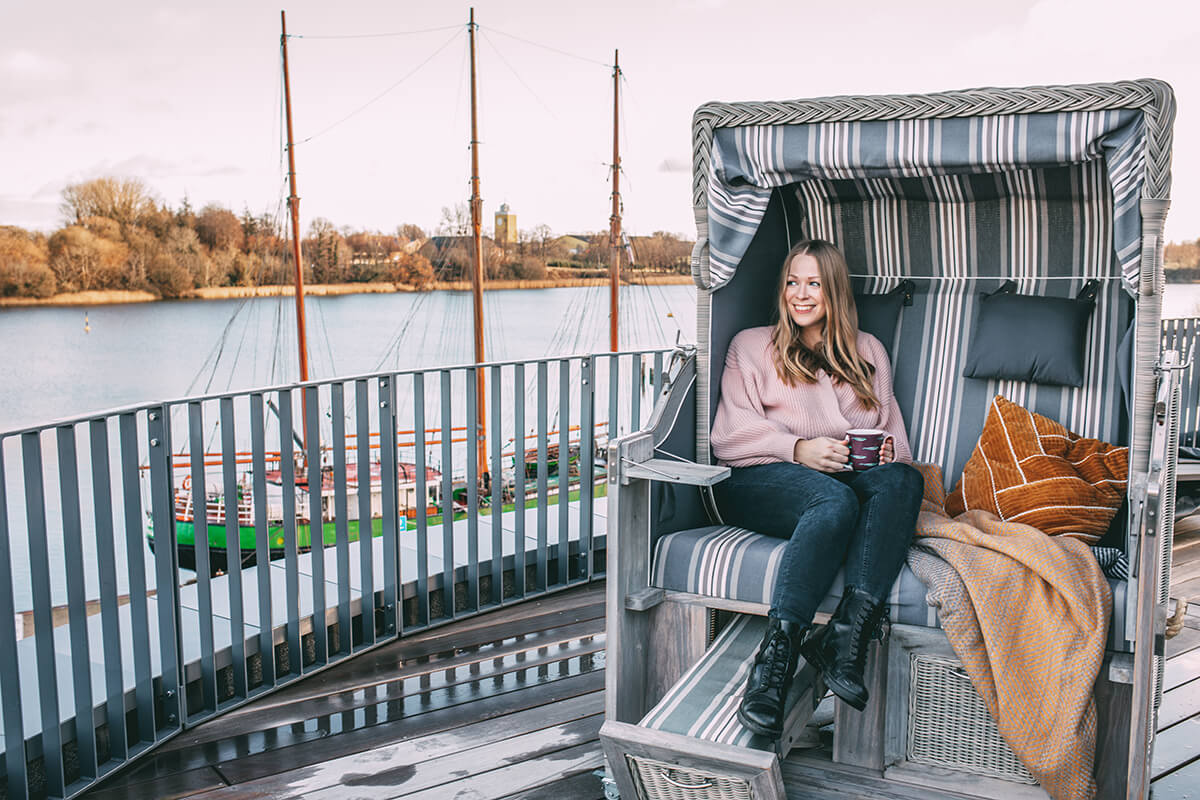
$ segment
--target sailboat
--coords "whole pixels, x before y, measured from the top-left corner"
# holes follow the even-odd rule
[[[243,567],[255,564],[259,533],[254,521],[256,502],[265,503],[269,554],[272,559],[285,556],[284,472],[280,452],[265,453],[265,498],[253,496],[254,472],[244,471],[236,481],[236,503],[229,503],[221,484],[194,488],[190,473],[192,456],[183,452],[172,457],[172,470],[178,477],[174,494],[174,523],[180,566],[196,569],[197,517],[203,514],[208,542],[208,563],[213,571],[226,571],[228,538],[236,534]],[[319,445],[321,463],[309,468],[302,439],[293,433],[297,443],[294,469],[296,546],[300,553],[310,550],[317,535],[325,546],[336,543],[335,489],[332,445]],[[418,480],[416,463],[397,463],[399,528],[402,532],[418,514],[430,516],[466,514],[466,480],[452,478],[450,497],[443,497],[443,474],[426,465],[424,480]],[[291,219],[299,370],[301,383],[309,380],[299,216],[285,13],[281,12],[281,48],[286,123],[289,189],[288,205]],[[476,363],[484,363],[483,314],[482,204],[479,177],[474,9],[469,17],[472,195],[474,338]],[[347,503],[345,517],[349,541],[382,534],[384,503],[380,443],[375,436],[361,465],[351,436],[338,445],[355,454],[355,461],[345,460],[347,494],[356,495],[361,480],[369,482],[370,517],[361,519],[358,503]],[[620,68],[614,63],[614,112],[612,181],[610,346],[617,352],[617,290],[622,243],[619,180],[618,100]],[[509,466],[499,478],[505,502],[526,503],[535,496],[532,488],[520,499],[512,495],[518,469],[528,478],[536,478],[538,450],[513,440],[501,455]],[[549,488],[578,485],[584,478],[579,469],[581,435],[572,428],[566,452],[560,459],[559,444],[550,442],[546,451]],[[604,422],[596,422],[592,481],[603,481]],[[478,477],[485,484],[492,480],[488,467],[486,436],[481,424],[477,440]],[[400,431],[395,445],[399,448],[437,445],[440,431],[429,431],[435,438],[417,443],[414,431]],[[477,420],[485,420],[484,370],[477,372]],[[204,466],[221,466],[220,453],[204,453]],[[466,427],[454,427],[450,431],[463,437],[453,441],[467,441]],[[147,519],[147,541],[154,548],[154,529]],[[238,452],[238,463],[253,463],[249,453]],[[481,492],[481,505],[487,506],[491,497]],[[416,497],[423,484],[424,497]]]

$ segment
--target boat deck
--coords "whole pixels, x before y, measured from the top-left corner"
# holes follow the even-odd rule
[[[398,641],[318,674],[181,734],[155,753],[84,795],[92,800],[127,798],[406,798],[410,800],[460,797],[477,799],[598,800],[604,796],[594,771],[603,765],[597,734],[603,719],[604,583],[596,583],[497,611]],[[1183,525],[1177,534],[1171,596],[1197,598],[1180,633],[1167,642],[1165,684],[1153,762],[1154,800],[1195,798],[1200,784],[1200,526]],[[784,764],[785,781],[801,798],[863,797],[920,800],[963,795],[899,785],[866,773],[854,776],[855,792],[827,789],[832,765],[827,747],[795,751]],[[844,788],[847,773],[838,770]]]

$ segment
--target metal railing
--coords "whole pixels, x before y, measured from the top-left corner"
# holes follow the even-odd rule
[[[1162,320],[1162,350],[1176,350],[1180,357],[1180,364],[1189,365],[1179,372],[1179,381],[1182,393],[1180,407],[1179,446],[1200,447],[1200,367],[1197,363],[1200,351],[1200,318],[1171,318]]]
[[[398,636],[591,580],[603,571],[603,440],[636,430],[661,381],[664,351],[640,351],[386,373],[147,404],[0,434],[0,618],[13,618],[16,626],[0,625],[0,712],[3,716],[5,780],[9,797],[71,797],[183,729]],[[482,372],[487,393],[480,418],[476,378]],[[487,443],[482,464],[477,454],[477,435]]]

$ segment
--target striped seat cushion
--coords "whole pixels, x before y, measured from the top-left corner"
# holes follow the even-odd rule
[[[663,537],[657,543],[652,574],[653,586],[725,599],[770,604],[780,563],[787,541],[733,526],[709,526],[677,532]],[[904,566],[889,596],[891,621],[930,627],[937,626],[936,614],[925,602],[926,587]],[[843,578],[840,570],[829,593],[819,607],[820,612],[832,613],[840,600],[843,587]]]
[[[733,526],[707,526],[673,533],[659,539],[656,546],[651,576],[652,584],[659,588],[717,598],[770,605],[780,563],[787,541]],[[926,587],[905,564],[888,595],[891,622],[926,627],[941,627],[936,610],[926,603]],[[1125,652],[1131,650],[1124,638],[1126,581],[1111,576],[1108,581],[1113,592],[1113,610],[1109,628],[1108,649]],[[840,570],[829,592],[818,608],[819,612],[832,613],[840,600],[843,588],[843,576]]]
[[[766,618],[752,615],[739,615],[725,627],[702,657],[675,683],[664,697],[639,723],[643,727],[721,743],[763,750],[774,750],[774,742],[747,729],[736,719],[736,711],[741,700],[745,683],[767,623]],[[802,692],[799,680],[789,701],[789,707],[796,702]]]

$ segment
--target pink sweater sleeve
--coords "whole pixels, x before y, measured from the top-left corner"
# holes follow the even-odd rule
[[[782,461],[792,463],[795,443],[801,438],[789,431],[782,423],[767,418],[759,393],[755,372],[756,361],[751,354],[740,352],[745,348],[746,338],[739,336],[734,339],[729,348],[721,381],[721,396],[711,434],[711,443],[715,454],[720,461],[738,466],[747,466]]]
[[[894,438],[895,460],[899,462],[912,463],[912,455],[901,412],[895,397],[892,380],[890,360],[885,349],[878,339],[870,335],[860,334],[859,342],[867,345],[862,353],[876,368],[874,379],[874,388],[880,403],[881,420],[878,427]]]

